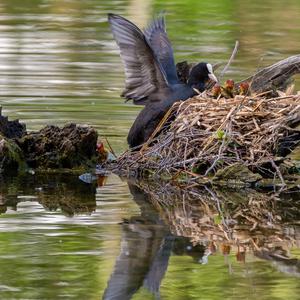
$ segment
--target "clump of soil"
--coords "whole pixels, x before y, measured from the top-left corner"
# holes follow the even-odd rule
[[[51,125],[45,127],[38,132],[28,134],[16,141],[24,154],[27,165],[32,168],[73,168],[80,167],[84,165],[90,165],[96,155],[96,147],[98,135],[96,130],[88,126],[77,125],[73,123],[65,125],[63,128]]]
[[[0,107],[0,134],[7,138],[11,139],[14,138],[20,138],[26,134],[26,125],[19,122],[19,120],[15,120],[11,121],[8,120],[8,117],[4,116],[2,116],[2,107]]]
[[[85,169],[96,165],[98,152],[96,150],[98,135],[97,131],[92,127],[85,125],[80,125],[72,123],[68,124],[61,128],[57,126],[49,125],[36,132],[27,133],[26,126],[17,120],[9,121],[7,117],[2,116],[0,110],[0,172],[23,170],[27,168],[33,168],[41,170],[58,169]]]

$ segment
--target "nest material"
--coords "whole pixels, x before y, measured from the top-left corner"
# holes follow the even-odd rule
[[[221,98],[214,99],[207,95],[202,94],[183,102],[176,102],[158,126],[153,135],[140,151],[128,151],[118,158],[118,169],[130,171],[142,171],[146,170],[158,174],[167,172],[173,175],[179,172],[185,171],[189,174],[201,174],[207,176],[215,173],[220,169],[237,163],[242,164],[251,169],[264,168],[264,164],[270,163],[279,177],[281,175],[275,163],[280,146],[280,142],[292,135],[292,144],[285,144],[285,148],[299,144],[300,138],[300,93],[296,95],[285,95],[275,98],[267,98],[262,95],[254,96],[242,96],[238,95],[230,99]],[[157,138],[152,137],[159,132]]]

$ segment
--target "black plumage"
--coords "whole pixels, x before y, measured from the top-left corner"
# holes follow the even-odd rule
[[[206,63],[200,63],[194,66],[190,72],[187,83],[181,82],[178,78],[174,59],[173,50],[165,29],[165,24],[163,16],[153,21],[144,33],[135,25],[123,17],[113,14],[109,14],[108,19],[115,39],[120,49],[120,54],[125,67],[125,89],[122,96],[129,100],[133,100],[134,104],[145,106],[137,117],[130,130],[127,138],[130,147],[135,147],[140,145],[147,141],[167,111],[176,101],[185,100],[204,90],[206,82],[210,79],[217,80],[213,73],[212,66]]]

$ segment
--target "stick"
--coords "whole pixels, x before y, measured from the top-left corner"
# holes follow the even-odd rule
[[[162,126],[163,126],[173,110],[173,105],[167,112],[154,131],[146,142],[145,142],[140,151],[141,154],[145,151],[150,143],[159,131],[161,130]]]
[[[286,187],[286,184],[282,175],[279,168],[278,167],[275,163],[273,159],[270,159],[270,161],[276,172],[278,176],[282,183],[283,187]]]
[[[116,159],[117,157],[117,156],[111,146],[107,138],[105,136],[105,139],[109,147],[111,152],[115,157]]]
[[[221,79],[227,71],[227,70],[235,57],[236,54],[238,50],[239,43],[237,40],[235,43],[235,46],[230,58],[228,62],[222,71],[219,76],[219,81],[221,81]]]

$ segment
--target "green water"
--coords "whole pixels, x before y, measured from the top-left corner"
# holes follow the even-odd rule
[[[262,257],[249,248],[244,263],[236,260],[237,249],[233,247],[229,255],[223,255],[219,243],[216,252],[210,255],[206,264],[203,258],[208,241],[195,229],[200,230],[194,223],[195,219],[204,218],[203,207],[198,209],[196,204],[182,197],[183,209],[174,210],[153,206],[147,193],[134,191],[128,183],[115,176],[108,177],[103,187],[101,183],[86,184],[72,176],[47,176],[28,175],[24,177],[0,179],[0,293],[0,299],[173,299],[300,299],[299,260],[279,259]],[[67,122],[87,123],[96,127],[101,135],[107,137],[118,154],[126,149],[126,135],[140,108],[124,102],[120,97],[124,80],[123,69],[116,45],[109,30],[106,18],[108,12],[119,13],[143,27],[159,11],[166,10],[168,32],[174,47],[176,60],[227,62],[236,40],[240,40],[240,49],[226,77],[238,80],[252,74],[256,69],[300,52],[300,4],[298,0],[282,1],[229,1],[173,0],[169,1],[47,0],[1,0],[0,5],[0,102],[6,115],[26,122],[28,130],[36,130],[47,124],[63,124]],[[259,233],[250,228],[249,240],[255,235],[266,236],[257,247],[270,249],[283,247],[292,259],[299,258],[299,215],[292,209],[275,209],[276,205],[269,208],[278,218],[267,224],[276,231]],[[155,193],[159,199],[174,199],[176,194],[159,188]],[[215,226],[222,215],[219,210],[215,215]],[[230,191],[222,201],[233,200]],[[232,213],[231,209],[222,207],[222,212]],[[299,77],[295,84],[300,88]],[[240,202],[247,196],[241,195]]]

